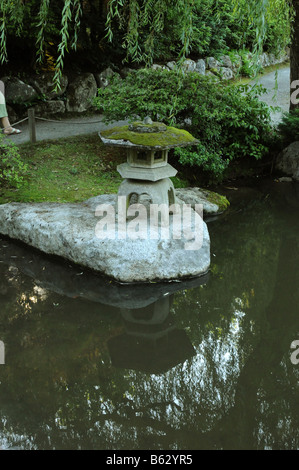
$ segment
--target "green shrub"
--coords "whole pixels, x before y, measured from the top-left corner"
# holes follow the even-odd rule
[[[240,73],[242,76],[253,77],[256,75],[256,68],[253,60],[252,59],[252,54],[247,50],[241,50],[240,49],[239,54],[242,60],[242,65],[240,69]]]
[[[284,113],[282,120],[279,124],[278,127],[279,136],[281,137],[282,143],[287,145],[295,141],[299,141],[299,109],[295,109],[288,113]]]
[[[247,86],[239,86],[233,85],[194,73],[182,74],[174,71],[141,69],[128,75],[124,82],[116,76],[110,86],[105,89],[100,89],[99,94],[95,101],[97,106],[105,116],[107,122],[112,122],[116,120],[143,118],[150,115],[153,120],[162,121],[167,124],[185,128],[200,141],[199,146],[176,149],[174,154],[178,156],[180,164],[200,167],[219,177],[228,166],[231,161],[244,157],[260,158],[267,154],[269,134],[271,130],[270,121],[270,110],[264,103],[258,100],[258,95],[264,91],[258,86],[251,89]]]
[[[19,152],[18,147],[11,141],[2,134],[0,134],[0,186],[7,186],[14,187],[18,188],[23,182],[24,178],[24,174],[27,170],[27,165],[22,162]]]

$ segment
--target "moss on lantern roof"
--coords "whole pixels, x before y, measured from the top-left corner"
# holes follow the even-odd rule
[[[199,142],[188,131],[167,126],[158,132],[148,131],[150,132],[138,132],[130,130],[128,125],[123,126],[119,126],[106,130],[100,132],[100,137],[111,142],[105,142],[117,145],[119,140],[119,145],[126,146],[126,142],[130,146],[148,147],[169,148],[180,146],[193,145]],[[147,124],[147,126],[157,126],[156,122],[151,124]]]

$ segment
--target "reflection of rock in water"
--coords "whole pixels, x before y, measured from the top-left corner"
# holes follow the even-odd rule
[[[138,370],[149,373],[163,373],[180,363],[195,355],[195,351],[184,330],[177,329],[170,314],[170,307],[174,296],[168,296],[160,299],[154,303],[142,309],[122,309],[122,315],[126,332],[109,340],[108,347],[113,367],[124,368]]]
[[[140,308],[151,304],[164,295],[169,294],[186,289],[190,289],[201,285],[207,283],[208,275],[202,276],[192,279],[179,282],[173,282],[130,285],[120,285],[94,273],[87,269],[82,272],[82,268],[72,265],[68,262],[64,262],[59,259],[45,255],[20,243],[7,239],[0,241],[0,259],[5,265],[17,267],[21,272],[34,279],[39,286],[59,294],[72,298],[76,297],[102,304],[120,308]]]
[[[134,285],[120,285],[112,282],[88,270],[84,271],[77,267],[45,255],[35,250],[31,250],[19,243],[7,239],[0,242],[0,258],[4,265],[9,266],[9,270],[13,267],[33,279],[38,286],[67,297],[85,299],[103,305],[107,305],[119,308],[124,325],[126,333],[111,339],[109,343],[109,349],[113,364],[120,367],[157,372],[165,371],[194,355],[194,350],[185,332],[176,328],[173,320],[170,315],[170,310],[173,293],[194,288],[206,283],[208,279],[207,275],[181,282],[144,284]]]

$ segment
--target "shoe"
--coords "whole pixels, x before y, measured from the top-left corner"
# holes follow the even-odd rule
[[[4,134],[7,135],[20,134],[22,131],[18,129],[12,128],[11,127],[11,131],[4,131]]]

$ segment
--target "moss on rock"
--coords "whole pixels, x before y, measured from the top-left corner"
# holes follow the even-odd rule
[[[218,205],[219,209],[219,212],[224,212],[230,205],[230,203],[226,197],[215,192],[208,190],[207,191],[206,189],[201,191],[206,195],[207,200],[212,203]]]
[[[125,146],[126,141],[134,145],[146,147],[171,148],[190,145],[194,145],[199,142],[188,131],[166,126],[165,130],[158,132],[135,132],[130,130],[128,125],[124,126],[118,126],[107,130],[101,131],[100,136],[108,140],[115,141],[115,145],[117,145],[117,141],[123,141],[119,144]],[[155,126],[157,123],[153,123]]]

